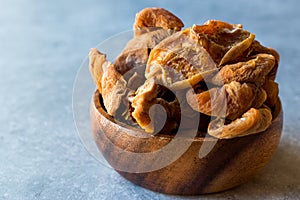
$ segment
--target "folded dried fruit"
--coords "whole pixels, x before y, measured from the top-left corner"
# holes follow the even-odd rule
[[[188,129],[192,124],[199,123],[199,131],[206,131],[211,136],[222,139],[226,139],[254,134],[264,131],[269,127],[276,112],[278,103],[278,84],[274,81],[280,61],[279,55],[274,49],[265,47],[255,40],[255,35],[246,30],[239,24],[231,24],[216,20],[210,20],[202,25],[197,25],[181,30],[184,26],[181,20],[171,12],[161,8],[147,8],[137,13],[133,27],[135,35],[112,64],[106,60],[106,55],[92,48],[89,55],[90,61],[90,72],[99,91],[102,95],[104,105],[108,113],[116,118],[140,127],[150,134],[160,133],[169,134],[176,132],[179,126]],[[200,120],[194,123],[194,119]]]
[[[278,84],[272,80],[267,80],[262,87],[267,93],[267,98],[265,102],[265,103],[268,107],[273,108],[276,104],[278,100],[278,96],[279,92]]]
[[[216,65],[208,53],[191,35],[191,31],[188,27],[188,29],[178,32],[167,38],[158,44],[150,53],[145,73],[146,78],[149,79],[155,77],[161,80],[163,84],[173,89],[183,89],[194,85],[203,79],[203,77],[209,75],[217,70]]]
[[[136,14],[136,18],[134,24],[134,30],[137,35],[138,30],[139,32],[141,29],[143,33],[144,28],[149,27],[159,27],[163,28],[167,30],[172,30],[179,31],[184,25],[182,21],[176,16],[172,13],[162,8],[146,8]]]
[[[257,133],[261,132],[267,129],[270,125],[272,120],[272,116],[271,111],[267,108],[262,108],[258,109],[252,108],[245,112],[242,116],[242,117],[235,120],[229,124],[228,125],[224,125],[224,120],[223,120],[219,118],[211,122],[208,127],[208,133],[213,136],[222,139],[227,139],[236,137],[240,137]]]
[[[106,55],[99,52],[97,49],[93,48],[90,50],[89,57],[90,62],[89,64],[89,68],[92,75],[94,81],[97,86],[100,93],[102,92],[102,85],[101,87],[102,81],[102,77],[104,72],[108,67],[111,63],[109,63],[106,59]]]
[[[242,24],[228,24],[228,23],[216,20],[209,20],[201,26],[195,25],[192,28],[193,30],[198,36],[200,38],[201,44],[204,48],[206,48],[217,64],[222,65],[231,61],[235,59],[251,46],[252,42],[256,36],[247,31],[242,29]]]
[[[162,94],[168,89],[156,83],[155,79],[148,79],[136,92],[134,96],[130,99],[131,105],[134,109],[132,113],[133,117],[139,125],[141,127],[147,132],[152,133],[158,128],[156,127],[162,128],[165,123],[165,120],[161,120],[160,117],[164,113],[166,113],[166,120],[168,120],[169,127],[173,127],[174,130],[177,125],[176,123],[179,119],[175,117],[179,117],[179,115],[175,115],[180,112],[179,103],[174,97],[169,101],[166,99],[164,99]],[[160,109],[155,109],[154,105],[160,105],[163,107],[156,107]],[[151,114],[151,108],[154,109]],[[169,99],[171,95],[168,95]]]
[[[263,104],[267,97],[265,92],[254,85],[249,83],[241,83],[234,81],[220,87],[216,87],[200,93],[196,95],[191,89],[187,94],[187,100],[189,104],[193,109],[198,111],[207,115],[226,118],[233,120],[240,116],[251,107],[259,107]]]
[[[275,60],[274,56],[267,54],[257,54],[255,57],[245,62],[239,62],[234,64],[230,64],[226,65],[220,69],[220,71],[209,81],[212,83],[217,85],[221,85],[232,82],[232,81],[236,81],[244,83],[254,83],[259,86],[260,86],[265,83],[267,76],[271,71],[275,64]]]
[[[136,72],[137,71],[144,74],[145,69],[149,54],[152,49],[160,42],[164,39],[171,35],[174,31],[167,30],[160,28],[156,29],[148,29],[149,31],[145,33],[138,36],[136,36],[131,40],[129,41],[124,49],[121,53],[116,59],[114,63],[116,68],[118,72],[122,74],[122,75],[134,68]]]

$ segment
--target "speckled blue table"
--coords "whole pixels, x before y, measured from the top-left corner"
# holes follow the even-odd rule
[[[108,1],[86,0],[55,0],[51,1],[41,0],[10,0],[0,2],[0,141],[0,199],[20,200],[49,199],[99,199],[216,199],[300,199],[300,76],[299,60],[300,56],[300,22],[299,1],[293,0],[282,1],[278,0],[265,2],[260,0],[244,1],[213,0],[209,1],[148,1],[112,0]],[[235,23],[242,23],[248,29],[256,34],[258,39],[265,45],[274,47],[281,53],[281,63],[277,79],[280,84],[280,95],[283,103],[284,115],[284,128],[281,143],[272,160],[262,172],[249,182],[233,190],[210,195],[191,197],[170,196],[156,193],[138,187],[125,180],[112,170],[103,166],[88,153],[79,138],[73,122],[72,105],[72,91],[76,73],[82,61],[86,56],[90,48],[112,35],[131,28],[135,12],[147,6],[158,6],[167,8],[180,16],[187,26],[214,18]]]

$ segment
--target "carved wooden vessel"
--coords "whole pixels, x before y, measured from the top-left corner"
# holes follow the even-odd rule
[[[110,116],[106,113],[101,102],[100,94],[96,91],[92,100],[90,109],[92,130],[95,141],[99,149],[105,158],[114,169],[125,178],[138,185],[151,190],[163,193],[185,195],[192,195],[217,192],[229,189],[244,183],[260,171],[270,160],[279,143],[282,129],[283,117],[280,100],[276,107],[275,112],[276,117],[271,126],[265,131],[258,134],[237,138],[220,140],[213,138],[204,141],[204,137],[198,137],[194,138],[187,150],[176,160],[163,168],[152,171],[141,173],[134,173],[134,171],[143,171],[143,168],[153,165],[156,161],[164,158],[149,159],[145,157],[143,160],[136,160],[123,151],[135,153],[139,154],[144,153],[155,152],[171,142],[174,137],[166,135],[158,135],[149,137],[145,137],[147,133],[141,130],[118,123]],[[204,142],[209,145],[209,143],[215,143],[213,149],[203,158],[199,158],[199,151]],[[119,169],[130,169],[135,168],[132,170],[123,171]],[[177,149],[181,149],[180,144]]]

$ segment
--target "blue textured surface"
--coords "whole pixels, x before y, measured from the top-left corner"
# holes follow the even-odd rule
[[[32,200],[37,199],[132,199],[289,199],[300,199],[300,111],[300,72],[299,68],[300,50],[299,42],[300,30],[300,3],[296,0],[283,1],[277,0],[267,2],[258,0],[246,1],[213,0],[209,1],[180,1],[164,0],[147,1],[113,0],[106,1],[86,0],[52,0],[30,0],[24,1],[12,0],[4,1],[0,2],[0,128],[0,199]],[[202,23],[208,19],[220,19],[234,23],[241,23],[247,29],[256,34],[258,39],[265,45],[277,49],[281,55],[281,62],[277,80],[280,84],[280,93],[285,113],[284,131],[280,146],[269,165],[251,181],[235,189],[226,192],[198,197],[187,197],[171,196],[155,193],[133,185],[111,170],[100,165],[84,148],[78,137],[73,121],[72,110],[72,91],[76,73],[82,61],[86,56],[90,48],[112,35],[131,28],[136,12],[147,6],[160,6],[168,9],[175,13],[189,26],[195,23]]]

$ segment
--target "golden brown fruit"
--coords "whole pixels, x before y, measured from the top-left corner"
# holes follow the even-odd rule
[[[268,76],[270,79],[274,81],[276,77],[277,71],[279,64],[280,60],[280,56],[277,51],[272,48],[262,46],[258,41],[254,41],[252,44],[251,49],[251,54],[253,54],[264,53],[269,54],[274,56],[276,61],[275,64],[275,65],[271,71]]]
[[[187,94],[186,98],[190,106],[195,110],[210,116],[223,117],[233,120],[237,118],[254,105],[259,108],[266,99],[266,95],[263,91],[254,86],[256,85],[245,83],[242,84],[234,81],[227,84],[220,88],[218,87],[207,90],[196,95],[192,89]],[[256,101],[259,100],[259,102]]]
[[[137,34],[139,34],[139,32],[138,31],[144,28],[151,27],[159,27],[163,28],[167,30],[171,29],[172,30],[179,31],[184,25],[182,21],[176,16],[172,13],[162,8],[146,8],[136,14],[136,16],[134,24],[134,29]]]
[[[242,117],[235,120],[229,124],[225,125],[224,124],[224,120],[223,120],[219,118],[211,122],[208,127],[208,133],[213,136],[220,139],[227,139],[249,135],[259,133],[266,130],[271,124],[272,122],[272,116],[271,111],[267,108],[262,108],[258,109],[252,108],[245,112],[242,116]]]
[[[117,71],[123,75],[127,72],[133,69],[134,69],[134,71],[144,75],[145,68],[148,58],[150,52],[159,42],[172,34],[174,32],[159,28],[141,35],[135,37],[127,43],[127,44],[123,50],[120,54],[116,59],[114,63],[115,67],[116,67]]]
[[[154,133],[157,129],[161,128],[166,124],[171,128],[176,128],[176,122],[179,119],[172,119],[180,116],[174,116],[181,111],[179,109],[178,101],[175,99],[170,102],[160,97],[159,93],[163,93],[161,90],[167,89],[156,83],[155,79],[150,79],[145,81],[145,83],[136,91],[134,96],[130,99],[131,105],[134,110],[132,113],[133,118],[134,118],[141,128],[143,128],[146,132],[150,133]],[[159,118],[166,112],[166,118],[161,122]],[[158,104],[164,108],[156,109],[160,107],[156,107],[154,106]],[[149,109],[154,108],[151,113]],[[158,128],[157,124],[159,124],[159,128]]]
[[[259,86],[261,86],[265,81],[267,76],[275,65],[275,57],[269,54],[259,54],[255,56],[257,57],[251,59],[246,62],[239,62],[234,64],[226,65],[220,69],[220,71],[209,81],[212,83],[217,85],[221,85],[232,82],[233,81],[254,83]]]
[[[156,77],[161,80],[164,85],[169,88],[178,90],[193,86],[200,81],[206,76],[217,70],[216,66],[214,62],[208,53],[191,35],[191,29],[187,29],[180,32],[175,33],[158,44],[150,53],[145,73],[146,78],[149,79],[153,77]]]
[[[280,58],[278,53],[273,49],[265,47],[255,40],[255,35],[243,29],[241,24],[231,24],[216,20],[210,20],[202,25],[195,25],[182,31],[183,23],[172,13],[161,8],[146,8],[137,14],[134,25],[135,36],[128,43],[113,65],[106,60],[106,56],[95,49],[90,51],[90,70],[98,89],[102,94],[104,104],[109,114],[120,120],[118,117],[120,113],[123,121],[130,119],[151,134],[161,128],[156,126],[163,120],[164,111],[167,116],[167,121],[162,130],[169,132],[177,127],[180,122],[184,123],[183,127],[188,129],[195,116],[202,115],[207,119],[214,118],[225,118],[227,130],[235,126],[240,130],[242,116],[259,116],[252,109],[262,111],[258,113],[266,113],[262,105],[269,106],[274,114],[273,108],[277,102],[278,94],[278,85],[274,82]],[[171,94],[165,91],[171,91],[180,97],[172,100],[165,94]],[[204,126],[200,128],[206,130],[209,120],[205,120]],[[249,134],[242,131],[236,131],[241,135]],[[209,124],[211,128],[216,121]],[[254,123],[249,130],[253,131]],[[204,83],[210,86],[202,87]],[[260,122],[252,119],[253,123]]]
[[[277,102],[278,101],[278,97],[279,91],[278,84],[272,80],[267,80],[262,87],[266,91],[267,95],[267,99],[265,103],[268,107],[273,108]]]
[[[108,67],[111,63],[109,63],[106,59],[106,55],[101,53],[95,48],[91,48],[90,52],[89,53],[89,69],[93,79],[100,93],[102,92],[102,85],[101,87],[102,77],[104,72]]]
[[[231,24],[224,22],[216,20],[209,20],[202,25],[193,25],[192,29],[198,36],[201,44],[209,53],[214,60],[218,65],[222,65],[232,61],[238,57],[246,50],[250,47],[255,37],[255,35],[243,29],[242,30],[242,25],[238,24]]]
[[[118,73],[118,72],[113,65],[110,65],[106,71],[104,72],[102,80],[102,92],[103,102],[108,114],[114,116],[119,108],[126,93],[127,88],[126,87],[126,82],[121,74]]]

